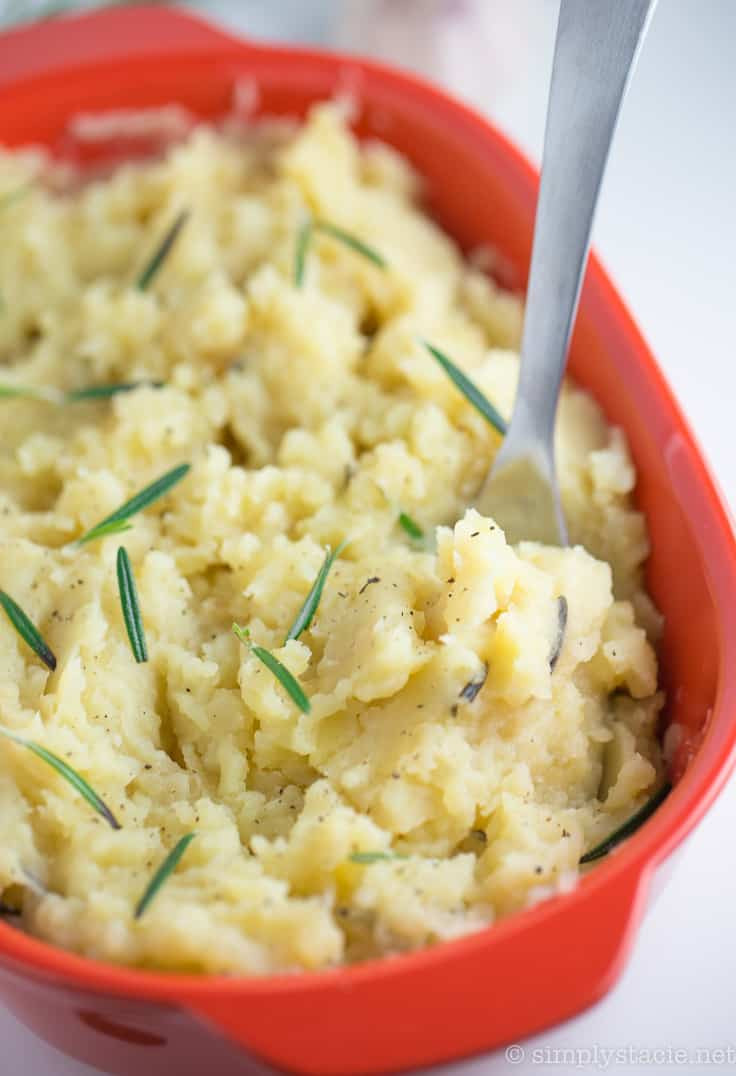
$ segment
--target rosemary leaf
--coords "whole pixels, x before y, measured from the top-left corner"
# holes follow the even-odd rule
[[[464,686],[458,695],[459,699],[465,702],[472,703],[476,698],[484,686],[488,676],[489,668],[487,663],[483,661],[481,671],[470,679]]]
[[[286,643],[290,639],[297,639],[301,633],[309,627],[317,610],[328,575],[334,562],[340,555],[347,544],[347,540],[341,543],[333,553],[328,547],[324,561],[305,600],[284,641]]]
[[[160,889],[176,868],[189,845],[196,835],[195,831],[191,832],[181,838],[159,866],[148,884],[135,909],[135,919],[140,919]]]
[[[299,683],[286,667],[269,651],[262,647],[252,643],[249,630],[234,623],[233,630],[236,635],[277,679],[299,709],[306,714],[310,713],[311,707],[309,700]]]
[[[583,855],[580,859],[580,864],[588,863],[603,857],[621,842],[639,829],[643,824],[656,810],[667,797],[672,788],[669,782],[665,782],[642,807],[637,810],[631,817],[606,838]]]
[[[387,268],[387,263],[383,256],[374,248],[351,233],[329,222],[308,218],[301,226],[297,237],[294,267],[294,282],[297,287],[301,287],[304,279],[307,255],[313,232],[318,231],[328,236],[369,260],[375,265],[383,269]]]
[[[43,884],[37,876],[23,867],[21,867],[21,871],[24,877],[27,888],[37,896],[47,896],[49,891]]]
[[[34,388],[26,386],[0,385],[0,399],[9,398],[38,398],[40,393]]]
[[[158,273],[171,250],[190,214],[189,209],[183,209],[177,215],[158,247],[141,273],[136,283],[138,290],[145,291]]]
[[[118,550],[117,559],[117,574],[121,605],[127,632],[133,654],[137,663],[144,663],[149,659],[135,581],[129,557],[125,548],[121,546]]]
[[[36,742],[28,739],[0,726],[0,734],[17,744],[26,748],[50,766],[72,786],[108,823],[114,830],[118,830],[122,827],[113,814],[101,798],[87,782],[82,778],[80,774],[59,757]]]
[[[6,384],[0,385],[0,399],[11,399],[24,398],[44,401],[50,403],[58,403],[63,402],[63,394],[54,388]]]
[[[182,464],[168,472],[145,488],[77,540],[77,545],[81,545],[93,540],[130,529],[130,525],[126,521],[135,514],[145,509],[166,494],[169,490],[186,476],[190,469],[191,464]]]
[[[557,625],[555,637],[549,656],[548,660],[550,672],[554,671],[556,665],[560,655],[564,641],[568,617],[568,603],[566,597],[563,595],[558,597],[557,602]]]
[[[0,590],[0,603],[11,623],[21,637],[51,671],[56,669],[57,661],[55,656],[37,629],[19,605],[4,591]]]
[[[342,228],[325,221],[315,221],[314,228],[340,242],[355,252],[360,254],[381,268],[387,268],[387,263],[381,254],[372,247],[357,237]]]
[[[406,513],[403,510],[398,517],[399,524],[409,537],[414,540],[420,540],[424,538],[424,533],[420,526]]]
[[[100,539],[112,535],[117,535],[129,531],[134,528],[132,524],[123,520],[112,520],[114,521],[104,522],[99,524],[85,536],[77,542],[78,546],[88,541]]]
[[[164,383],[160,381],[138,381],[136,382],[125,382],[97,385],[70,391],[65,394],[66,402],[75,402],[98,399],[105,399],[118,394],[131,392],[141,387],[162,388]]]
[[[55,388],[5,384],[0,384],[0,399],[24,398],[35,399],[58,404],[108,398],[121,393],[131,392],[140,387],[162,388],[164,383],[160,381],[137,381],[139,382],[116,383],[99,385],[63,392]]]
[[[349,861],[358,864],[367,865],[382,861],[388,861],[409,858],[405,855],[400,853],[380,851],[368,851],[364,852],[353,852],[349,857]]]
[[[306,263],[306,258],[313,230],[312,218],[308,218],[301,226],[297,236],[294,266],[294,285],[299,288],[303,285]]]
[[[477,387],[444,353],[423,339],[423,344],[466,398],[479,412],[500,434],[505,435],[507,428],[506,422],[493,405]]]

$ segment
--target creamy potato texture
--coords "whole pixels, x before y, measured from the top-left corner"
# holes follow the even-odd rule
[[[592,398],[568,383],[562,396],[558,440],[560,479],[574,546],[508,545],[496,524],[468,507],[501,441],[420,344],[424,337],[448,353],[508,417],[516,385],[521,305],[470,264],[420,206],[417,181],[405,162],[383,145],[358,146],[335,108],[321,107],[301,129],[278,126],[239,135],[200,127],[159,161],[118,168],[111,176],[58,192],[63,176],[35,153],[0,156],[0,191],[18,191],[0,206],[0,382],[46,390],[51,399],[4,398],[0,403],[0,586],[27,612],[59,659],[53,674],[0,615],[0,721],[59,755],[95,787],[122,824],[115,832],[58,774],[21,746],[0,739],[0,893],[5,904],[21,909],[24,929],[90,957],[166,969],[255,974],[323,967],[429,944],[475,930],[575,881],[580,855],[628,817],[662,780],[655,726],[661,703],[653,648],[659,618],[641,586],[647,531],[630,498],[636,477],[622,432],[609,428]],[[131,531],[76,547],[75,539],[168,469],[189,462],[192,470],[167,496],[133,518]],[[135,664],[121,612],[114,558],[124,544],[138,584],[150,660]],[[313,233],[302,284],[294,284],[295,249],[306,211],[369,242],[387,261],[383,269],[328,234]],[[302,714],[273,675],[232,633],[237,620],[298,679],[312,706]],[[346,540],[309,631],[283,641],[330,547]],[[180,837],[197,833],[180,864],[139,921],[133,910],[152,874]],[[148,290],[135,280],[181,209],[191,215]],[[52,392],[122,381],[148,383],[111,399],[62,403]],[[562,596],[569,610],[561,651],[552,670]],[[398,523],[402,511],[419,523],[427,540],[412,540]]]

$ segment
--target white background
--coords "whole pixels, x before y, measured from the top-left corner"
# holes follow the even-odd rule
[[[736,0],[661,0],[622,117],[600,205],[594,242],[678,393],[732,504],[736,490],[735,423],[736,309]],[[690,1074],[726,1071],[725,1065],[695,1065],[695,1049],[736,1047],[736,837],[736,783],[732,782],[689,842],[672,878],[643,923],[631,960],[620,982],[602,1002],[580,1017],[524,1043],[526,1060],[512,1066],[502,1053],[445,1068],[440,1076],[474,1076],[571,1072],[572,1065],[539,1062],[539,1049],[683,1047],[693,1054],[681,1068],[653,1062],[612,1064],[608,1071],[618,1073],[678,1072]],[[465,11],[473,26],[441,19],[449,0],[393,0],[393,13],[358,26],[366,7],[377,0],[266,3],[225,1],[211,6],[248,31],[354,42],[357,33],[362,47],[400,61],[409,56],[424,72],[442,79],[486,110],[534,158],[539,159],[556,14],[553,0],[466,0]],[[0,1008],[3,1076],[96,1076],[95,1070],[71,1061],[36,1040]],[[398,6],[405,19],[420,16],[420,28],[395,23]],[[595,1071],[582,1054],[580,1070]]]

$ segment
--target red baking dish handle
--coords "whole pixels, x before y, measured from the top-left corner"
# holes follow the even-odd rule
[[[233,39],[195,16],[164,7],[135,6],[109,9],[67,19],[62,17],[34,23],[0,35],[0,90],[19,81],[99,62],[123,61],[129,58],[139,60],[153,54],[159,54],[165,49],[167,56],[196,51],[218,50],[225,46],[232,46]]]

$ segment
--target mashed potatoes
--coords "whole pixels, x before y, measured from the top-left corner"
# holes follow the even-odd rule
[[[0,382],[65,391],[110,382],[146,381],[137,390],[92,402],[4,398],[0,452],[0,586],[27,612],[59,659],[53,674],[0,615],[0,723],[54,751],[87,779],[123,826],[116,832],[59,775],[20,745],[0,739],[0,894],[30,932],[78,952],[126,964],[208,972],[257,973],[328,966],[423,945],[472,931],[575,881],[580,854],[626,819],[662,780],[655,728],[660,702],[653,648],[658,616],[641,588],[647,528],[629,498],[636,479],[625,441],[586,394],[568,385],[561,404],[557,457],[573,547],[509,546],[495,523],[468,507],[501,441],[418,342],[422,336],[448,352],[507,416],[515,393],[521,304],[463,261],[453,242],[417,207],[415,178],[402,159],[382,145],[357,146],[335,110],[321,107],[302,129],[270,128],[244,139],[199,128],[161,162],[127,167],[65,195],[49,193],[55,170],[33,153],[0,156],[0,191],[19,191],[0,206]],[[161,474],[183,462],[192,470],[165,498],[133,518],[131,531],[76,547],[74,540]],[[137,580],[150,661],[135,664],[121,611],[114,559],[124,543]],[[306,210],[370,242],[388,262],[384,270],[328,234],[313,234],[301,288],[293,283],[297,238]],[[298,679],[312,706],[303,714],[274,676],[230,630],[237,620]],[[310,628],[296,640],[283,641],[330,547],[345,540]],[[143,917],[132,914],[152,874],[182,835],[197,835]],[[191,215],[148,290],[136,289],[135,280],[180,209]],[[426,541],[412,540],[398,523],[404,511],[425,531]]]

